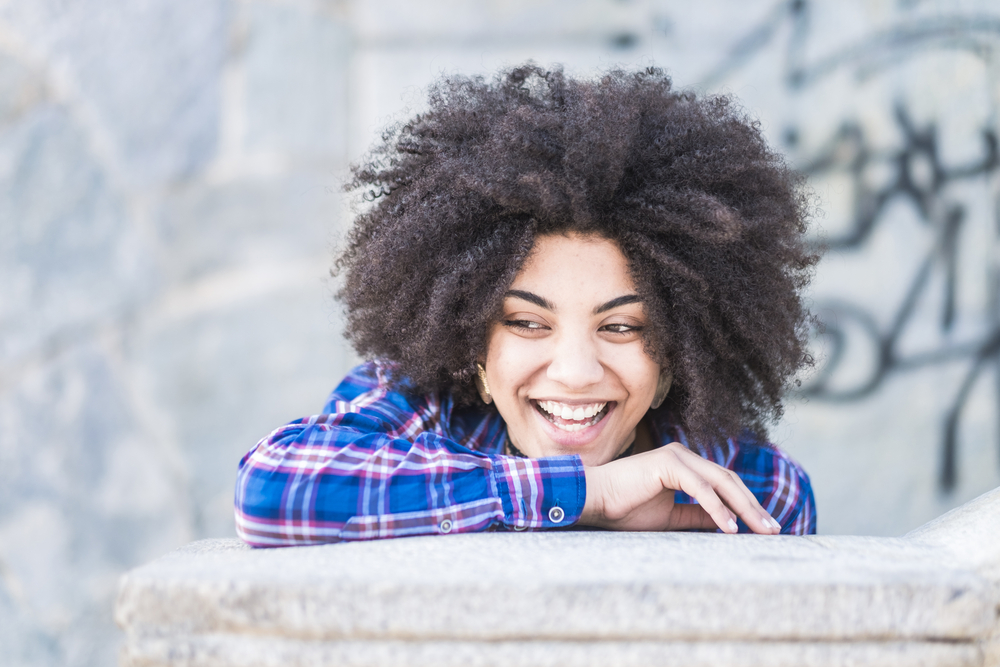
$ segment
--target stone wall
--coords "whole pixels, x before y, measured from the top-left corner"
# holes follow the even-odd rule
[[[736,93],[792,162],[810,174],[817,197],[817,234],[834,248],[818,270],[813,300],[824,327],[815,342],[822,366],[793,397],[775,438],[805,464],[816,484],[821,533],[899,534],[1000,483],[996,205],[1000,13],[988,0],[957,3],[927,0],[672,3],[661,0],[516,0],[405,2],[398,0],[8,0],[0,3],[0,644],[16,665],[112,665],[120,636],[110,617],[119,573],[195,538],[232,536],[231,493],[238,458],[273,427],[314,411],[355,357],[344,347],[327,268],[350,213],[339,192],[348,165],[401,110],[420,108],[423,87],[442,72],[487,72],[531,58],[587,74],[614,64],[667,66],[679,86]]]

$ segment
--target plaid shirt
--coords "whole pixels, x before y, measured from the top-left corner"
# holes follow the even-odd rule
[[[507,428],[495,410],[456,407],[449,395],[416,396],[390,389],[384,364],[369,362],[354,369],[332,393],[322,414],[287,424],[260,441],[240,462],[235,495],[236,528],[240,537],[252,546],[280,546],[494,529],[543,529],[573,525],[580,518],[586,495],[584,468],[578,455],[532,459],[502,455]],[[815,533],[815,506],[808,476],[792,459],[772,446],[731,440],[724,446],[711,447],[701,455],[736,472],[787,534]],[[683,433],[652,413],[653,436],[664,444],[677,440],[688,446]],[[691,503],[692,499],[678,490],[675,501]],[[739,520],[740,532],[748,532],[747,526]]]

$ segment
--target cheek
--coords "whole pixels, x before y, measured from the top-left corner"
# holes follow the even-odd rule
[[[516,397],[520,387],[524,386],[532,376],[538,363],[539,345],[531,345],[531,341],[512,334],[500,326],[491,333],[487,347],[486,368],[491,390],[500,407],[508,400]]]
[[[644,350],[641,343],[634,345],[624,346],[611,357],[616,373],[628,389],[630,395],[639,398],[652,397],[655,392],[661,370],[659,364],[652,359]]]
[[[546,344],[544,340],[523,337],[516,334],[502,325],[496,325],[489,336],[486,357],[489,365],[504,366],[510,366],[517,369],[522,368],[527,360],[540,360],[546,353]]]

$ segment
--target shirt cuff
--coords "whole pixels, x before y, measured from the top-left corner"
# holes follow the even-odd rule
[[[578,455],[534,459],[504,456],[492,457],[494,483],[503,508],[503,524],[515,530],[563,527],[576,523],[582,513],[586,497],[586,483],[583,463]]]

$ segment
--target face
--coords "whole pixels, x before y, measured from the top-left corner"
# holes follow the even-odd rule
[[[645,351],[641,334],[648,321],[627,268],[626,258],[613,242],[596,236],[573,234],[538,237],[532,253],[506,295],[501,319],[491,328],[485,361],[486,378],[498,411],[507,425],[512,444],[531,458],[579,453],[585,465],[598,465],[611,461],[633,442],[637,424],[651,405],[661,368]]]

